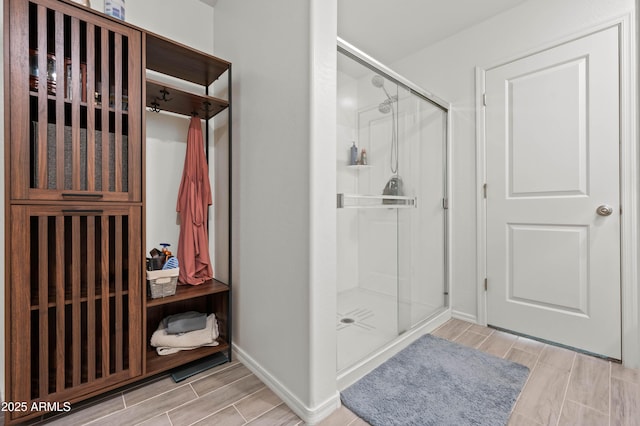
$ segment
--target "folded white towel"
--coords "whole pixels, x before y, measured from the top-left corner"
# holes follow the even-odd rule
[[[158,348],[163,348],[163,352],[167,352],[167,349],[187,350],[197,348],[203,346],[217,346],[216,340],[219,336],[218,324],[213,313],[207,316],[206,328],[179,334],[169,334],[161,321],[158,328],[153,334],[151,338],[151,346]]]
[[[157,350],[158,355],[168,355],[176,353],[180,351],[197,349],[199,347],[184,347],[180,348],[172,347],[156,347],[156,352]],[[216,341],[214,341],[214,342],[210,344],[204,345],[202,346],[217,346],[220,344]]]

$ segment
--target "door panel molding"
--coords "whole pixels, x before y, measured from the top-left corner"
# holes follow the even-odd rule
[[[589,313],[588,295],[590,283],[588,279],[589,261],[588,253],[589,230],[587,226],[575,225],[520,224],[508,223],[507,258],[507,300],[524,305],[534,305],[540,308],[588,317]],[[546,296],[551,289],[559,285],[557,276],[571,276],[574,270],[579,270],[579,274],[568,287],[571,292],[564,295],[558,300],[550,300]],[[554,262],[554,251],[545,250],[546,243],[564,253],[573,252],[572,262],[560,265]],[[532,281],[535,273],[541,279]],[[542,254],[535,258],[536,251]],[[566,283],[569,278],[562,280]]]
[[[507,114],[510,118],[508,125],[509,197],[519,197],[583,195],[588,194],[588,166],[589,162],[588,141],[588,118],[585,100],[588,96],[588,81],[589,63],[587,55],[563,63],[545,67],[532,72],[509,79],[507,89]],[[561,120],[552,120],[567,109],[577,112],[572,116]],[[561,145],[554,145],[553,135],[561,133],[566,141]],[[557,124],[552,128],[545,126],[530,126],[531,122],[553,122]],[[526,107],[527,120],[521,120],[522,114],[513,113]],[[554,153],[552,162],[546,155],[551,148]],[[577,138],[573,139],[572,135],[577,127]],[[541,86],[548,90],[540,91]],[[545,163],[544,169],[538,166]],[[555,98],[555,102],[547,101]]]
[[[638,174],[637,121],[637,103],[638,95],[636,83],[638,74],[636,58],[635,22],[633,14],[629,13],[613,20],[589,28],[556,41],[488,66],[479,66],[475,68],[476,94],[476,236],[477,264],[476,270],[477,323],[487,325],[487,304],[485,286],[487,250],[486,243],[486,202],[483,189],[486,179],[486,145],[484,100],[486,71],[522,59],[613,27],[618,27],[619,36],[620,82],[620,199],[623,213],[620,217],[621,237],[621,267],[622,361],[626,367],[640,368],[640,292],[638,280],[639,231],[637,221],[638,213]]]

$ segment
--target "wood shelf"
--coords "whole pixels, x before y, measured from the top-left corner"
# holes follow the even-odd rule
[[[228,343],[219,338],[218,340],[219,344],[218,346],[209,347],[207,346],[191,350],[183,351],[174,354],[161,356],[157,354],[155,348],[149,347],[146,353],[146,374],[151,375],[172,369],[173,368],[181,366],[189,362],[197,360],[215,353],[227,351],[229,347]]]
[[[150,108],[156,107],[161,110],[189,116],[195,113],[201,118],[208,120],[222,111],[226,109],[229,105],[227,101],[213,97],[191,93],[165,83],[147,79],[146,82],[146,106]],[[168,99],[165,102],[163,96]]]
[[[213,294],[217,293],[228,292],[230,286],[214,279],[197,286],[187,285],[177,285],[176,294],[168,297],[152,299],[148,297],[147,300],[147,307],[151,307],[163,305],[180,301]]]
[[[184,80],[186,80],[207,87],[220,77],[223,73],[229,69],[230,63],[214,56],[201,52],[179,43],[172,41],[153,33],[146,33],[146,68]]]

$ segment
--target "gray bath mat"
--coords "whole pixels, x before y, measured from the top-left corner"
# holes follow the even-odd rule
[[[426,426],[431,425],[482,425],[501,426],[507,424],[512,408],[528,376],[529,369],[522,365],[484,353],[474,349],[430,335],[426,334],[341,393],[341,399],[344,405],[373,426],[406,425]]]

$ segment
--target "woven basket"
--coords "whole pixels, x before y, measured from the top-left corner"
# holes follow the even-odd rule
[[[179,268],[173,268],[173,269],[150,271],[146,271],[151,299],[175,295],[179,272]]]

